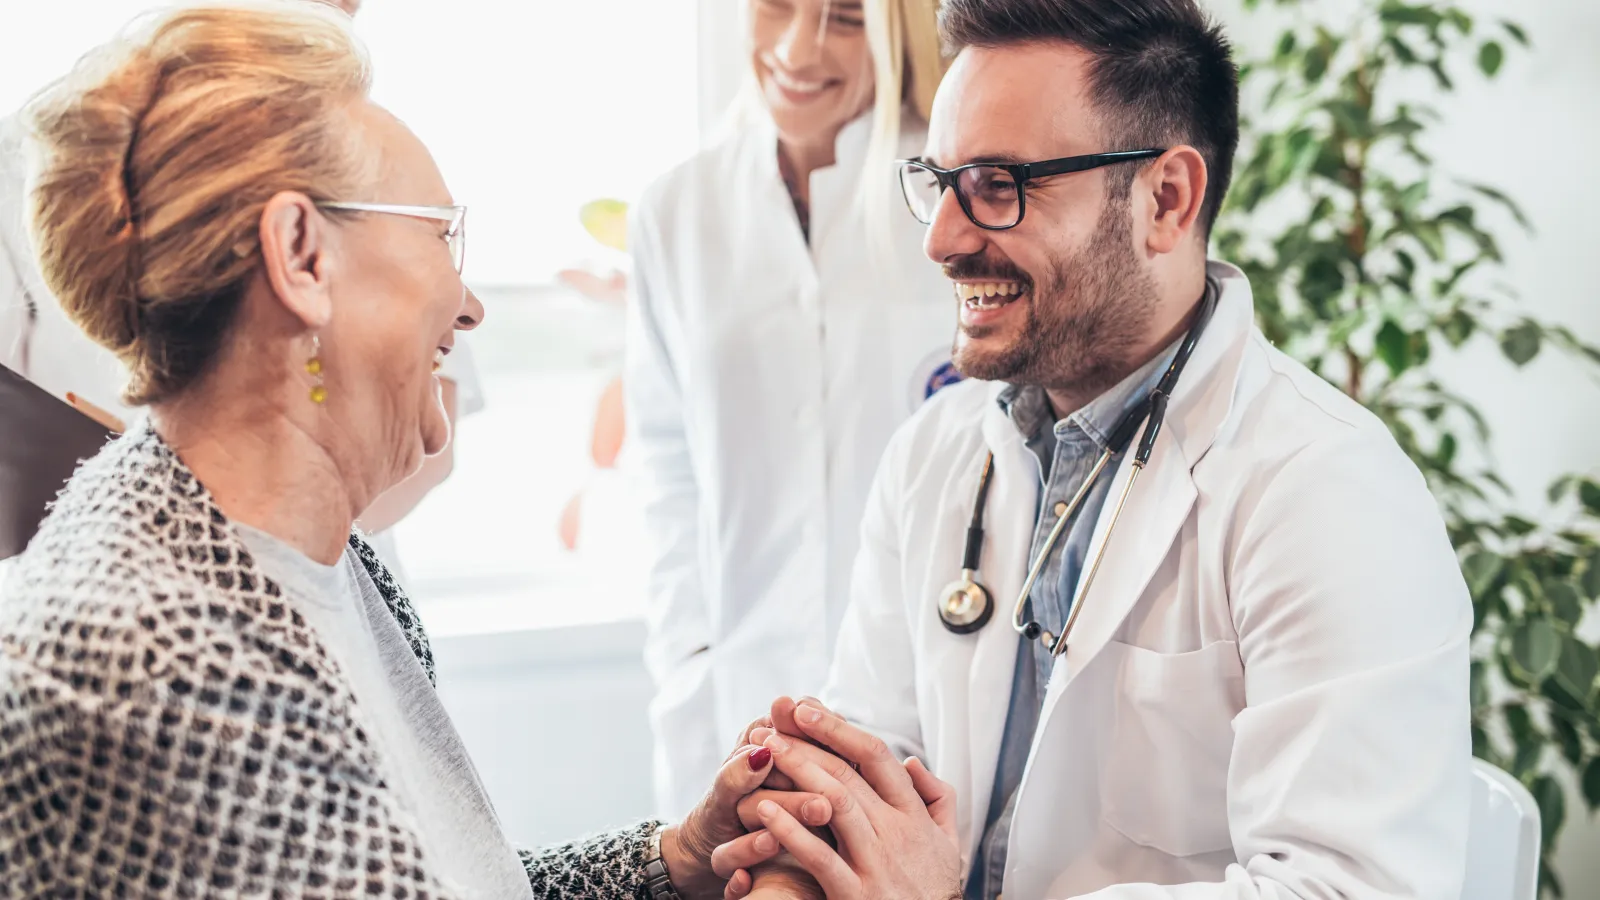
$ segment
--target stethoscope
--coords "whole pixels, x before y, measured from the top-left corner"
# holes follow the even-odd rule
[[[1014,604],[1012,627],[1027,640],[1040,640],[1054,659],[1066,651],[1067,640],[1083,607],[1083,602],[1098,572],[1111,536],[1137,478],[1149,461],[1175,385],[1216,305],[1215,292],[1210,290],[1174,357],[1147,401],[1127,413],[1118,423],[1108,443],[1080,487],[1059,514],[1040,551],[1031,562],[1026,580]],[[1075,590],[1071,610],[1059,636],[1053,635],[1034,620],[1025,621],[1030,592],[1069,522],[1104,470],[1127,450],[1142,420],[1145,424],[1131,464],[1130,475],[1116,503],[1103,540]],[[985,458],[966,538],[960,577],[942,590],[937,611],[945,628],[955,634],[969,634],[982,628],[991,618],[995,607],[988,589],[977,579],[984,536],[983,521],[994,462],[992,450]]]

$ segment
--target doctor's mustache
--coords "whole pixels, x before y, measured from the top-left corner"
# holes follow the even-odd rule
[[[1024,290],[1032,289],[1032,280],[1019,269],[1008,262],[995,262],[982,257],[973,256],[962,258],[953,263],[946,264],[941,267],[946,278],[952,281],[966,283],[978,283],[994,281],[1013,281],[1021,285]]]

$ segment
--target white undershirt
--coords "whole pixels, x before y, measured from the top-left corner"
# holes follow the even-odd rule
[[[374,739],[384,774],[417,821],[423,848],[434,869],[462,896],[477,898],[531,898],[531,885],[517,855],[508,842],[471,760],[438,696],[369,574],[347,549],[337,564],[323,566],[269,534],[237,523],[233,525],[265,575],[277,582],[305,617],[346,676]]]

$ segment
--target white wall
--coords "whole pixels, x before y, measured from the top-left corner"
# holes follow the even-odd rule
[[[476,765],[512,842],[523,847],[543,846],[649,818],[651,810],[651,740],[645,711],[652,687],[640,658],[644,630],[641,622],[626,623],[435,639],[440,694]]]

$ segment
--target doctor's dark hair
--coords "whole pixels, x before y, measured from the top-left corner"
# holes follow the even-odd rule
[[[87,54],[69,74],[40,93],[25,109],[30,152],[29,227],[45,282],[69,317],[91,338],[116,354],[130,371],[122,400],[133,406],[173,399],[204,376],[227,344],[245,288],[260,269],[259,222],[268,199],[280,192],[300,192],[317,201],[355,197],[376,175],[378,165],[355,123],[355,111],[368,92],[371,71],[343,13],[322,4],[288,0],[212,0],[212,5],[182,6],[142,18],[116,39]]]
[[[1103,119],[1107,151],[1189,144],[1199,151],[1208,166],[1208,185],[1200,216],[1203,234],[1209,234],[1229,186],[1238,138],[1238,73],[1227,38],[1193,0],[943,0],[939,27],[949,55],[968,47],[991,48],[1024,43],[1064,42],[1091,54],[1090,97]],[[1107,171],[1112,186],[1124,193],[1130,188],[1138,166],[1117,166]]]

